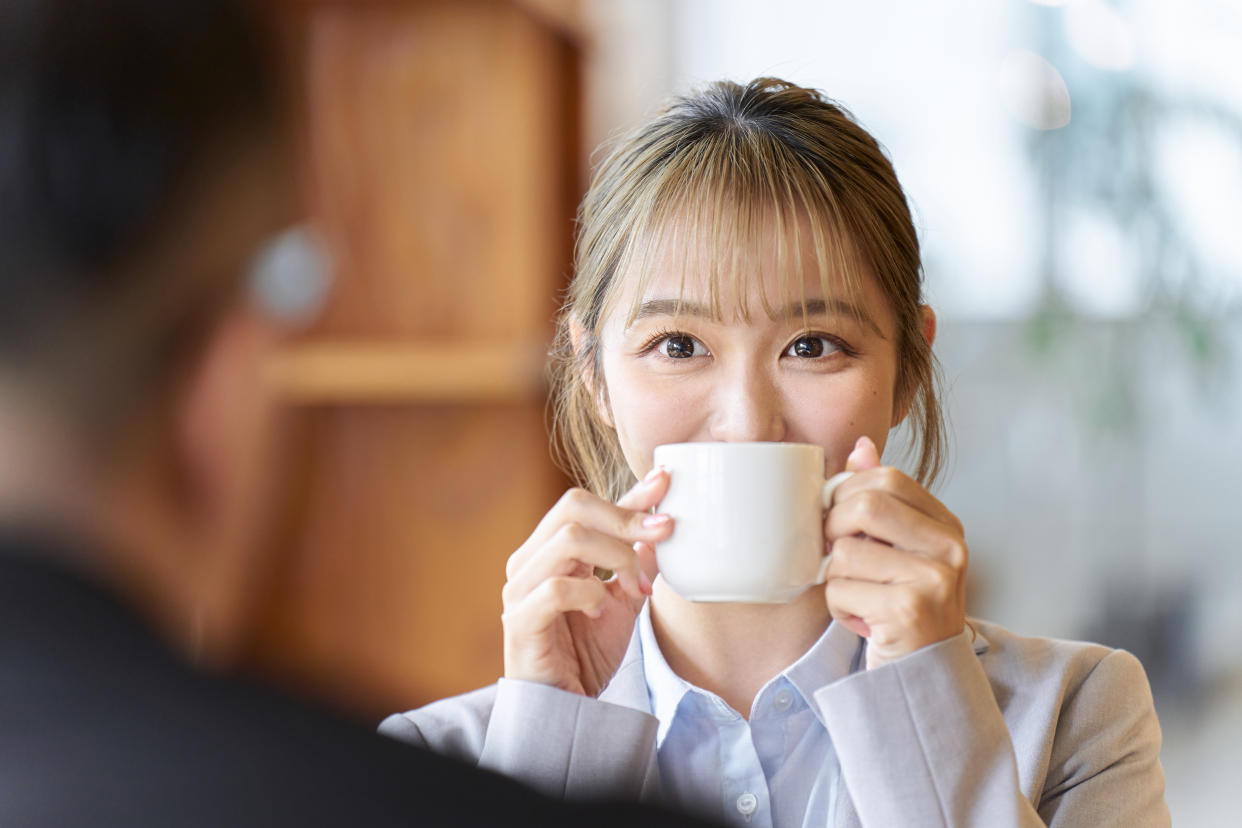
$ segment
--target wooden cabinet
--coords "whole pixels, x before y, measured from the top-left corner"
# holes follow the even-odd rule
[[[580,192],[579,47],[573,3],[459,2],[307,2],[280,5],[282,24],[292,35],[299,92],[308,211],[325,228],[333,248],[337,280],[326,311],[311,331],[279,355],[271,373],[285,400],[284,420],[291,461],[277,561],[263,594],[250,660],[262,670],[356,713],[371,717],[493,682],[501,671],[500,597],[505,561],[566,485],[547,451],[542,363],[571,259],[572,218]]]

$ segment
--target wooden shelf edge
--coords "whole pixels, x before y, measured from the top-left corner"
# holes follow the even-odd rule
[[[322,341],[292,346],[277,353],[266,366],[268,378],[282,401],[294,404],[315,404],[520,402],[538,400],[544,392],[543,368],[546,357],[546,344],[526,341],[476,345],[449,343]]]

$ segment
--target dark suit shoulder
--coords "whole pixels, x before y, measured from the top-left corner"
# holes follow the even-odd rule
[[[579,812],[540,796],[513,781],[378,735],[370,728],[278,694],[257,683],[202,673],[175,655],[107,591],[69,573],[24,561],[0,559],[0,749],[0,824],[28,826],[144,826],[414,825],[577,824]]]

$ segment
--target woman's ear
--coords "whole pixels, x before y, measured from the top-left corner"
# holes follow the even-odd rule
[[[576,364],[581,366],[581,380],[591,396],[594,403],[597,416],[610,428],[615,428],[607,401],[607,395],[601,379],[596,376],[595,359],[583,359],[584,352],[588,349],[588,340],[590,336],[586,329],[576,317],[571,317],[569,321],[569,333]]]
[[[934,343],[937,330],[937,320],[933,309],[927,305],[920,305],[919,309],[920,321],[920,328],[929,350]],[[904,390],[902,396],[897,400],[892,421],[890,427],[894,428],[901,424],[907,416],[917,394],[918,386]]]
[[[921,328],[929,349],[934,345],[937,329],[937,320],[933,309],[927,305],[921,305],[919,309],[921,320]]]

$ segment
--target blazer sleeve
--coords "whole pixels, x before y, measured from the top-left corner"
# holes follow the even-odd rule
[[[1075,828],[1079,826],[1168,826],[1169,818],[1163,797],[1164,781],[1158,758],[1160,735],[1147,681],[1137,660],[1123,651],[1110,651],[1066,691],[1058,690],[1065,676],[1048,677],[1051,693],[1066,692],[1056,713],[1047,718],[1047,727],[1028,728],[1043,744],[1014,744],[991,682],[974,651],[968,631],[876,669],[858,673],[823,688],[815,694],[836,748],[849,794],[864,826],[908,825]],[[1036,805],[1020,789],[1016,749],[1048,764]]]
[[[426,707],[387,718],[379,730],[386,735],[429,748],[509,776],[556,798],[574,799],[658,800],[658,767],[655,750],[658,721],[648,713],[536,683],[502,678],[490,694],[475,693],[440,701]]]

